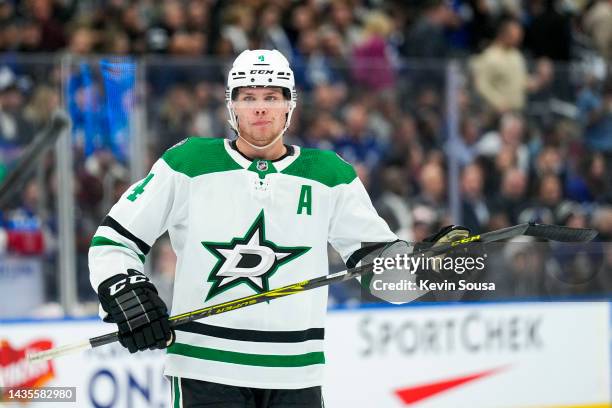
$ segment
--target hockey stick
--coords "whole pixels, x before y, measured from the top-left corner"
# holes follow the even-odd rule
[[[346,281],[372,271],[372,263],[361,266],[274,289],[262,293],[241,298],[170,317],[170,326],[174,328],[182,324],[203,318],[254,305],[266,301],[303,292],[323,286]],[[417,256],[423,254],[430,256],[442,254],[452,249],[456,249],[474,242],[494,242],[512,238],[522,235],[526,235],[554,241],[571,242],[586,242],[592,240],[597,234],[596,230],[573,228],[560,226],[528,223],[518,225],[465,238],[460,240],[438,245],[422,251],[414,252],[411,256]],[[47,360],[79,351],[97,347],[118,341],[118,331],[89,339],[82,342],[31,354],[27,357],[30,362]]]
[[[12,193],[16,191],[15,187],[21,183],[29,175],[31,167],[37,163],[37,159],[56,141],[61,134],[69,125],[69,120],[65,113],[58,110],[54,114],[50,122],[34,139],[25,149],[15,166],[7,176],[0,187],[0,207],[3,206]]]

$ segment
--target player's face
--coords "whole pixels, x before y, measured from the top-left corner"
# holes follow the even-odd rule
[[[240,136],[256,146],[265,146],[274,140],[282,131],[286,122],[286,116],[289,110],[289,102],[284,97],[281,88],[269,88],[262,87],[258,88],[239,88],[237,97],[233,102],[234,111],[237,117]]]

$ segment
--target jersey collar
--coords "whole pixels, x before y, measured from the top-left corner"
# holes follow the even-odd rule
[[[274,168],[279,172],[281,172],[298,158],[300,154],[300,150],[299,146],[293,145],[289,145],[287,154],[276,160],[269,160],[266,162],[273,163]],[[254,161],[261,161],[257,159],[252,160],[241,154],[236,148],[232,146],[232,141],[225,139],[224,144],[225,150],[232,159],[243,168],[247,169],[252,166]]]

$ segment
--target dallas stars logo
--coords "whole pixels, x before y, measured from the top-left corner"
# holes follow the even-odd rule
[[[220,293],[242,283],[249,285],[258,294],[269,290],[269,278],[277,271],[279,267],[298,257],[308,251],[311,247],[282,247],[265,239],[265,223],[263,209],[242,238],[234,238],[228,243],[202,242],[202,245],[216,257],[217,261],[209,276],[208,281],[214,283],[206,296],[206,301]]]

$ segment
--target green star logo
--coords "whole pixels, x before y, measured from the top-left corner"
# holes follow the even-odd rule
[[[260,55],[259,57],[258,55],[258,60],[261,62],[263,62],[265,58],[264,55]]]
[[[213,242],[201,242],[203,246],[217,258],[217,262],[210,273],[208,279],[212,286],[207,295],[206,301],[223,292],[240,284],[246,284],[258,294],[269,290],[269,279],[281,266],[295,259],[308,251],[311,247],[282,247],[266,239],[265,232],[265,219],[263,209],[242,238],[234,238],[229,242],[225,243]]]

